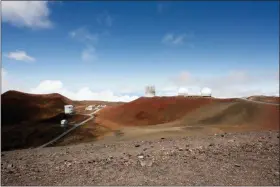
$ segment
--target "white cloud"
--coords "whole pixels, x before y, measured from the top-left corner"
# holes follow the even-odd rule
[[[163,37],[162,42],[165,44],[174,45],[178,45],[183,44],[186,37],[186,34],[181,34],[177,35],[170,33],[168,34],[167,34]]]
[[[97,16],[97,22],[100,24],[107,25],[105,26],[111,27],[113,23],[113,19],[111,15],[107,12],[106,11],[101,14]]]
[[[45,80],[40,82],[40,84],[36,87],[30,90],[30,93],[38,94],[59,93],[73,100],[93,100],[114,101],[122,101],[126,102],[134,100],[138,98],[138,96],[123,95],[119,95],[113,94],[115,93],[110,90],[106,90],[98,92],[93,92],[90,88],[86,87],[82,88],[75,92],[71,91],[64,87],[61,81],[57,80]]]
[[[81,57],[83,61],[88,62],[96,61],[98,59],[95,48],[92,46],[87,46],[87,48],[85,48],[82,52]]]
[[[36,61],[35,60],[35,58],[28,55],[27,54],[25,51],[20,51],[18,50],[14,52],[10,52],[4,56],[8,57],[7,58],[19,61],[32,62]]]
[[[31,89],[31,92],[34,93],[50,93],[54,92],[63,88],[63,85],[61,81],[57,80],[43,80],[45,81],[41,81],[39,85],[35,88]]]
[[[2,18],[3,22],[6,22],[18,27],[40,28],[48,28],[52,27],[52,23],[49,19],[50,10],[49,10],[47,1],[2,1]]]
[[[72,38],[84,43],[88,43],[97,42],[99,38],[98,35],[99,34],[94,34],[90,32],[87,28],[83,27],[82,27],[80,28],[79,28],[70,32],[69,34]]]

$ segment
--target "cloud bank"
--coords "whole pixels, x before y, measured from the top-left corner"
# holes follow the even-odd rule
[[[64,87],[62,82],[59,80],[43,80],[45,81],[41,81],[37,87],[30,89],[30,93],[37,94],[38,94],[59,93],[73,100],[96,100],[109,101],[113,101],[117,102],[118,101],[128,102],[134,100],[138,98],[138,96],[124,95],[118,95],[114,94],[114,92],[110,90],[105,90],[97,92],[93,91],[89,88],[88,87],[84,87],[75,92],[76,91],[71,91],[71,90]]]

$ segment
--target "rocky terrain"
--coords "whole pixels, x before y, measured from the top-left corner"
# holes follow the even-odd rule
[[[225,133],[206,136],[156,137],[141,141],[142,140],[118,141],[113,142],[105,141],[100,141],[93,143],[87,143],[71,146],[21,150],[2,152],[1,175],[1,185],[236,185],[264,185],[268,186],[273,185],[280,185],[279,180],[279,132],[273,131],[255,132]]]

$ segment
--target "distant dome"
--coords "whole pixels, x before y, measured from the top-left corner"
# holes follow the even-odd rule
[[[178,95],[187,95],[188,93],[188,89],[181,87],[178,89]]]
[[[201,90],[201,95],[204,96],[211,96],[212,94],[212,90],[209,88],[206,87]]]

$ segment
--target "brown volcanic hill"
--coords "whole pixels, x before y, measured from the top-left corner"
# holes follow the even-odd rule
[[[249,100],[258,101],[272,103],[280,104],[280,97],[274,96],[265,96],[262,95],[258,96],[252,96],[248,97]]]
[[[216,103],[197,109],[192,112],[187,114],[186,116],[176,123],[173,123],[179,126],[214,126],[212,125],[219,126],[226,126],[230,127],[235,126],[241,129],[245,127],[250,127],[256,129],[279,129],[279,106],[266,105],[239,100],[239,101],[224,103]]]
[[[74,102],[69,99],[61,95],[56,93],[52,94],[32,94],[24,93],[16,91],[8,91],[1,95],[1,102],[2,112],[1,110],[2,123],[3,125],[10,124],[14,124],[25,121],[38,121],[43,120],[54,117],[58,115],[63,112],[64,106],[66,104],[71,104]]]
[[[109,122],[116,124],[128,126],[153,125],[157,124],[170,122],[181,118],[187,114],[187,113],[205,105],[218,102],[230,102],[236,99],[221,99],[198,97],[189,97],[175,96],[173,97],[164,97],[140,98],[131,102],[116,106],[108,107],[102,110],[98,114],[97,119],[97,123],[104,123],[104,121]]]

